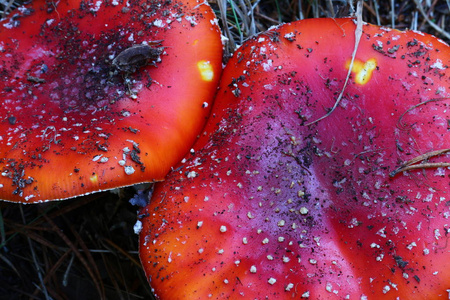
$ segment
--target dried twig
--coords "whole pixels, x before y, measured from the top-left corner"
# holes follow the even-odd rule
[[[404,128],[405,127],[402,123],[402,120],[403,118],[407,113],[420,106],[423,105],[427,104],[431,102],[436,102],[450,99],[449,97],[443,97],[441,98],[433,98],[422,102],[408,108],[405,112],[400,115],[398,122],[399,125]]]
[[[388,176],[393,177],[399,173],[402,172],[415,169],[427,169],[431,168],[450,167],[450,163],[441,162],[435,163],[427,163],[429,162],[421,163],[418,162],[429,160],[427,159],[444,154],[450,152],[450,149],[443,149],[441,150],[431,151],[424,154],[418,156],[404,163],[398,168],[390,173]]]

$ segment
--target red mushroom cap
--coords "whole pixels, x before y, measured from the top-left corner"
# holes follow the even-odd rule
[[[0,24],[0,172],[0,199],[20,202],[33,202],[67,198],[82,194],[145,182],[162,180],[167,173],[188,151],[206,121],[222,68],[222,48],[220,32],[211,9],[204,1],[110,1],[100,2],[69,0],[50,2],[37,0]]]
[[[450,253],[447,245],[450,226],[450,170],[449,49],[448,45],[429,35],[410,31],[402,32],[365,24],[349,82],[337,107],[330,115],[315,123],[334,106],[344,85],[355,44],[355,22],[351,19],[310,19],[284,25],[253,38],[239,48],[224,70],[218,94],[204,134],[194,146],[195,156],[189,158],[179,171],[171,173],[166,181],[157,185],[150,204],[141,211],[140,256],[151,285],[160,299],[435,299],[445,297],[450,286]]]

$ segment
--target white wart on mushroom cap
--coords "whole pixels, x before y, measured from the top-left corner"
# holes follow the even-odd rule
[[[187,160],[179,171],[171,173],[165,182],[157,185],[151,203],[141,211],[140,255],[151,285],[160,299],[354,299],[411,298],[434,299],[445,296],[450,283],[450,256],[446,247],[450,221],[449,168],[450,135],[449,126],[449,47],[434,37],[420,33],[391,30],[365,24],[348,85],[338,106],[329,116],[317,122],[335,103],[344,85],[355,44],[355,25],[352,19],[312,19],[284,25],[251,39],[239,48],[224,70],[218,95],[204,133],[194,146],[195,154]]]
[[[187,153],[206,120],[221,72],[222,52],[220,32],[211,9],[206,3],[197,1],[91,1],[66,0],[55,3],[38,0],[22,8],[0,24],[0,172],[0,199],[27,203],[67,198],[82,194],[143,182],[162,180],[168,171]]]

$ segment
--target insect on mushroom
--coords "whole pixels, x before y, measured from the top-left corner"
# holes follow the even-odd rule
[[[149,46],[148,44],[134,45],[124,50],[117,55],[112,62],[113,66],[119,70],[126,73],[130,74],[135,73],[138,69],[148,65],[152,65],[155,66],[157,61],[162,53],[165,47],[153,47],[150,45],[160,45],[161,41],[152,42]]]
[[[141,210],[140,257],[152,288],[161,299],[444,299],[450,284],[450,254],[448,244],[450,209],[449,163],[450,133],[448,129],[450,93],[450,50],[448,45],[432,36],[410,31],[402,32],[367,24],[363,25],[360,43],[354,55],[356,25],[352,19],[309,19],[283,25],[249,40],[243,44],[229,61],[223,73],[211,116],[200,138],[193,147],[195,153],[163,182],[156,185],[150,204]],[[342,92],[342,97],[332,113],[323,118],[329,107],[333,107]],[[343,89],[349,72],[348,85]],[[351,59],[355,62],[349,71]]]

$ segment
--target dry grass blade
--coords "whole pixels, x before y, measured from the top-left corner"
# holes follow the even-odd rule
[[[414,0],[415,3],[419,11],[420,12],[427,23],[440,34],[443,35],[448,41],[450,38],[450,33],[446,32],[445,30],[441,28],[428,18],[428,16],[425,12],[422,5],[418,0]]]
[[[323,116],[315,120],[304,125],[309,126],[314,124],[322,120],[332,114],[339,104],[342,98],[350,78],[354,63],[358,47],[362,34],[362,28],[363,24],[362,17],[362,10],[363,4],[362,0],[360,0],[357,4],[356,18],[357,22],[355,33],[355,43],[354,48],[349,66],[349,68],[344,84],[340,93],[332,108]]]
[[[99,294],[100,299],[106,299],[103,285],[101,283],[101,279],[96,265],[93,261],[91,257],[89,253],[83,242],[82,247],[84,251],[86,251],[88,258],[92,265],[89,265],[85,259],[78,250],[77,248],[70,240],[58,227],[48,216],[44,215],[44,217],[46,220],[60,237],[70,248],[81,262],[88,272],[94,283],[96,287]],[[80,241],[78,234],[77,236],[77,240]]]
[[[422,163],[418,163],[424,161],[428,161],[430,158],[442,155],[450,152],[450,149],[440,149],[442,150],[431,151],[424,154],[418,156],[404,163],[398,168],[390,173],[389,176],[392,177],[396,176],[398,173],[410,170],[417,169],[424,169],[435,168],[450,167],[450,163],[441,162],[433,163],[427,163],[429,162]]]
[[[27,239],[30,251],[35,268],[40,284],[40,289],[43,293],[45,297],[46,300],[50,298],[45,284],[44,283],[43,277],[42,270],[36,256],[33,245],[30,238],[28,236]],[[26,224],[26,221],[25,216],[22,209],[22,206],[20,206],[20,209],[22,217],[23,223]]]

